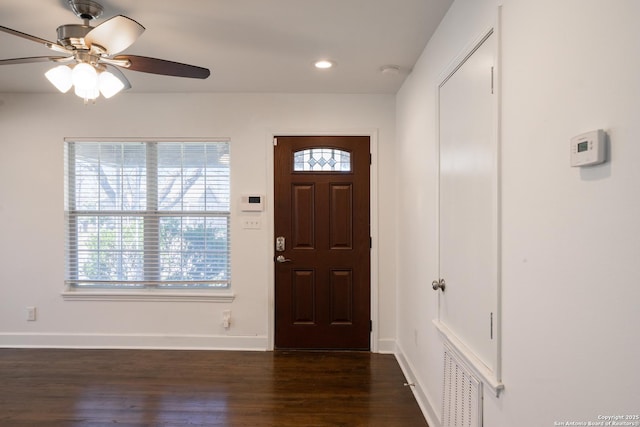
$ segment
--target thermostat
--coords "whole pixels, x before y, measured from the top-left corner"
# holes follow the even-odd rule
[[[264,211],[264,195],[241,195],[240,206],[241,211],[246,212],[259,212]]]
[[[598,164],[604,162],[606,153],[605,146],[606,142],[605,133],[602,129],[592,131],[578,135],[572,138],[570,144],[570,158],[572,167],[578,167]]]

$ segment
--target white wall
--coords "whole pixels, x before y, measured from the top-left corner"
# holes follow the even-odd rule
[[[100,99],[97,104],[84,106],[81,100],[72,95],[46,94],[0,94],[0,346],[63,346],[205,348],[267,348],[271,306],[269,289],[272,285],[272,211],[268,197],[262,230],[242,230],[239,220],[242,216],[235,203],[241,194],[249,192],[271,194],[272,148],[269,137],[272,133],[372,132],[378,141],[377,170],[380,176],[394,177],[394,97],[389,95],[157,94],[124,93],[110,100]],[[231,137],[232,164],[232,289],[236,296],[232,303],[63,301],[60,295],[64,281],[63,142],[64,137]],[[386,303],[380,307],[377,325],[380,350],[392,351],[395,331],[395,265],[384,262],[377,271],[380,300]],[[395,201],[394,179],[380,179],[373,198],[378,204],[379,227],[377,231],[380,259],[392,259],[394,251],[393,217]],[[226,332],[222,327],[221,310],[232,309],[232,327]],[[37,306],[38,320],[30,323],[25,320],[25,306]]]
[[[640,414],[640,330],[638,323],[640,292],[640,160],[640,55],[639,1],[633,0],[507,0],[503,2],[502,55],[502,285],[503,289],[502,332],[503,379],[506,389],[499,399],[485,394],[485,427],[549,426],[568,421],[598,421],[598,415]],[[499,0],[456,0],[397,97],[398,189],[398,333],[398,354],[416,380],[417,394],[432,425],[439,425],[442,382],[442,344],[430,321],[437,316],[437,294],[430,289],[430,281],[437,277],[436,168],[436,89],[439,75],[464,48],[495,22]],[[610,162],[587,169],[569,168],[568,141],[573,135],[599,128],[607,130],[611,143]]]

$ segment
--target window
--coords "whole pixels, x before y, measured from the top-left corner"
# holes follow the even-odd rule
[[[350,153],[339,149],[327,148],[312,148],[294,152],[294,171],[299,172],[315,172],[319,171],[330,172],[351,172],[351,160]]]
[[[78,289],[140,289],[147,288],[192,289],[196,288],[217,289],[228,288],[230,283],[230,241],[229,237],[230,209],[229,141],[149,142],[92,142],[66,141],[66,190],[65,199],[67,248],[66,253],[66,285]]]

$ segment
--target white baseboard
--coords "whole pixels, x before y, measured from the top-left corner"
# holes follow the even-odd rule
[[[234,336],[212,335],[173,335],[151,334],[108,334],[46,333],[0,333],[0,348],[80,348],[103,349],[164,349],[187,350],[233,350],[266,351],[268,343],[267,336]]]
[[[396,346],[395,339],[379,339],[378,342],[377,349],[377,353],[386,354],[395,354],[396,352]]]
[[[418,404],[430,427],[438,427],[442,425],[431,401],[427,396],[422,386],[414,373],[415,370],[412,366],[410,362],[405,356],[401,346],[396,343],[396,351],[395,355],[408,383],[413,385],[410,387]]]

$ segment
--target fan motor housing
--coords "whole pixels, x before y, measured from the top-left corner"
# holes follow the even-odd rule
[[[68,24],[57,27],[57,34],[58,42],[66,48],[79,49],[88,49],[84,41],[84,38],[89,31],[93,29],[93,27],[87,25],[73,24]]]

